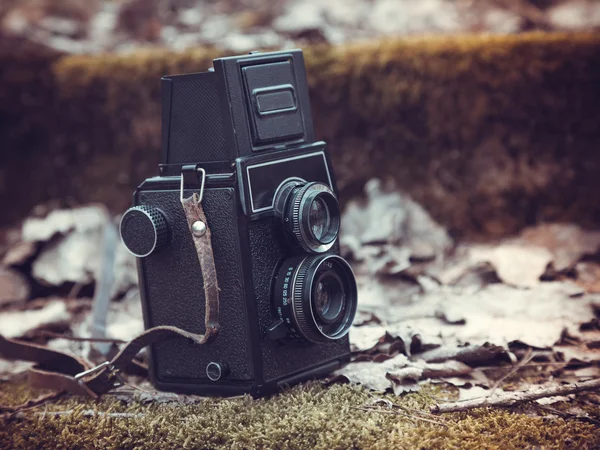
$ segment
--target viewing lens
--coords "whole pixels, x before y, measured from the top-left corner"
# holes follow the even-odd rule
[[[357,290],[354,276],[348,263],[341,257],[329,254],[315,256],[297,257],[284,261],[275,281],[273,299],[275,311],[288,327],[288,334],[293,338],[317,343],[340,339],[347,334],[354,319],[357,307]]]
[[[324,201],[318,197],[313,200],[311,205],[308,219],[310,228],[315,239],[321,242],[324,237],[327,233],[330,227],[331,222],[329,209]]]
[[[334,244],[339,232],[340,220],[340,211],[337,199],[332,190],[325,184],[319,182],[303,183],[296,181],[290,181],[279,188],[275,196],[274,205],[275,216],[279,219],[287,235],[305,251],[312,253],[323,253],[329,250]]]

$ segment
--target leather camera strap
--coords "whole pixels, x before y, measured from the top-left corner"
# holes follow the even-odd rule
[[[141,349],[149,345],[172,338],[186,338],[197,344],[205,344],[211,342],[218,335],[219,291],[211,241],[211,235],[198,194],[181,201],[197,253],[203,280],[206,303],[205,310],[205,334],[194,334],[172,326],[158,326],[147,330],[126,344],[113,359],[94,367],[86,360],[67,353],[32,343],[6,338],[0,335],[0,357],[12,360],[21,360],[37,363],[29,371],[29,383],[37,388],[68,392],[79,395],[87,395],[95,399],[114,388],[122,385],[120,374],[124,371]]]

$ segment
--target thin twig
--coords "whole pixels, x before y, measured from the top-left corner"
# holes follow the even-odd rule
[[[140,391],[147,394],[153,394],[153,391],[148,390],[134,384],[127,382],[126,382],[123,384],[130,387],[134,390]]]
[[[570,363],[562,361],[563,362],[536,362],[529,364],[530,363],[520,366],[521,368],[532,367],[547,367],[562,366],[566,366]],[[481,366],[476,368],[481,371],[492,370],[497,370],[498,368],[504,366],[494,366]]]
[[[596,425],[600,425],[600,421],[588,416],[584,415],[570,413],[563,411],[544,405],[535,404],[535,407],[546,412],[553,414],[565,419],[574,419],[584,421]]]
[[[57,399],[65,394],[65,391],[59,391],[42,395],[34,399],[28,401],[20,405],[12,407],[4,406],[0,405],[0,416],[3,414],[9,418],[15,415],[15,414],[29,410],[46,403],[46,402]]]
[[[447,427],[445,423],[438,421],[414,415],[408,414],[408,413],[392,409],[384,409],[362,406],[364,407],[353,407],[355,409],[363,411],[381,413],[388,414],[399,415],[415,420],[419,420],[430,423]]]
[[[562,396],[587,391],[591,391],[600,389],[600,379],[596,379],[589,381],[538,389],[528,392],[513,392],[507,393],[493,397],[482,397],[469,400],[461,403],[455,402],[435,405],[431,407],[431,412],[435,414],[464,411],[482,407],[490,407],[494,406],[501,407],[509,407],[521,403],[548,397]]]
[[[75,299],[79,294],[83,286],[84,285],[80,282],[76,282],[72,287],[67,295],[67,299]]]
[[[424,416],[430,417],[434,415],[428,411],[420,410],[400,405],[394,404],[393,407],[401,409],[407,412],[410,412]]]
[[[362,406],[354,409],[359,409],[364,411],[387,412],[394,410],[400,409],[405,411],[405,414],[401,414],[408,417],[415,418],[410,414],[411,412],[418,415],[432,417],[434,415],[427,411],[419,410],[407,407],[403,405],[396,404],[389,400],[384,398],[375,398]],[[437,424],[446,425],[436,420],[429,419],[425,421],[432,421]],[[384,406],[384,409],[378,408],[376,406]]]
[[[145,417],[145,414],[139,413],[121,413],[115,412],[111,413],[109,412],[102,412],[96,411],[89,409],[81,412],[82,416],[87,417],[93,417],[97,416],[100,417],[123,418],[140,418]],[[43,412],[44,415],[57,416],[64,416],[73,414],[76,411],[72,410],[66,411]],[[39,412],[38,415],[42,415]]]
[[[535,355],[530,347],[522,360],[518,363],[506,374],[498,380],[496,381],[487,397],[492,397],[496,392],[496,391],[505,380],[516,373],[534,358]]]

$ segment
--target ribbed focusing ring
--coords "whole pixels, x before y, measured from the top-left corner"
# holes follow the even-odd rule
[[[277,274],[274,285],[273,296],[273,304],[275,313],[286,325],[288,332],[288,337],[300,341],[306,341],[316,343],[330,342],[341,338],[346,335],[355,316],[357,299],[356,284],[351,268],[345,260],[338,255],[321,255],[294,257],[284,261]],[[323,323],[316,315],[313,295],[314,285],[321,275],[326,275],[332,272],[342,281],[340,293],[344,295],[343,314],[331,322]]]
[[[305,251],[312,252],[314,251],[305,232],[301,222],[301,211],[302,201],[306,193],[314,184],[309,183],[300,188],[293,198],[292,211],[292,218],[293,228],[292,230],[297,242]]]
[[[302,186],[293,196],[291,210],[292,232],[297,243],[305,251],[311,253],[324,253],[331,249],[335,242],[339,228],[339,209],[337,205],[337,199],[329,187],[321,183],[313,182]],[[314,191],[318,193],[317,195],[326,195],[330,196],[330,201],[335,202],[335,209],[329,212],[336,217],[332,217],[332,223],[336,223],[337,227],[331,241],[327,243],[320,242],[311,235],[309,218],[305,212],[312,206],[307,203],[307,197],[309,198],[313,195],[311,202],[315,201],[316,196],[309,191]]]
[[[315,322],[306,319],[311,315],[310,310],[306,311],[304,303],[304,290],[312,287],[305,284],[308,271],[318,256],[314,256],[306,259],[299,266],[294,283],[293,296],[293,308],[299,330],[304,337],[311,341],[327,341],[329,340],[316,330],[313,324]],[[310,308],[310,305],[305,305],[309,308]]]

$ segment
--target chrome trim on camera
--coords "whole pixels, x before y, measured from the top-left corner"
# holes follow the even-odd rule
[[[306,158],[314,157],[320,154],[323,160],[327,174],[328,182],[330,189],[334,189],[331,175],[324,150],[311,153],[277,160],[256,164],[246,166],[246,174],[248,185],[248,193],[251,209],[251,213],[257,213],[272,210],[274,206],[274,202],[275,194],[271,200],[271,205],[266,207],[255,209],[252,188],[250,173],[250,169],[273,165]],[[284,183],[290,180],[285,180],[279,185],[278,189]]]

